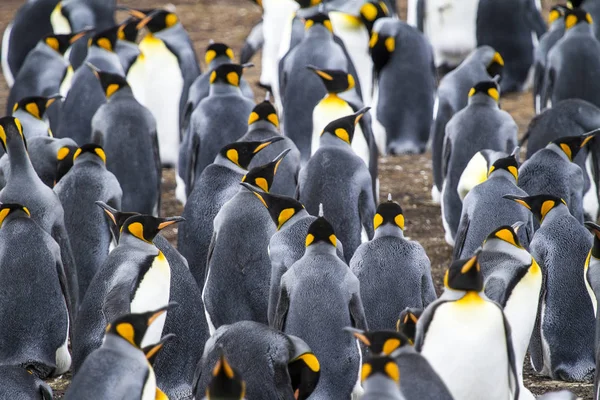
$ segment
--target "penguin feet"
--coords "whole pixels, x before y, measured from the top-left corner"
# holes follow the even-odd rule
[[[562,364],[557,366],[553,374],[553,378],[556,379],[568,382],[583,382],[592,383],[594,379],[595,371],[595,367],[592,363],[588,366],[582,365],[568,365]]]

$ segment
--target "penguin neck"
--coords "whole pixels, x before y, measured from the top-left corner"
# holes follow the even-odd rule
[[[208,68],[209,72],[214,70],[221,65],[233,62],[229,57],[223,55],[217,57],[210,62]]]
[[[326,132],[320,136],[320,145],[321,147],[328,146],[335,147],[348,150],[351,150],[351,145],[330,133]]]
[[[320,24],[317,24],[313,26],[306,32],[305,38],[309,40],[330,39],[332,38],[333,34],[324,26]]]
[[[306,248],[305,253],[305,255],[314,255],[325,254],[336,255],[336,247],[328,243],[322,242],[317,242],[319,243],[312,244]]]
[[[394,398],[389,396],[396,395],[400,394],[398,384],[391,379],[387,377],[382,374],[377,374],[370,377],[363,382],[363,388],[366,395],[373,396],[382,396],[376,398]]]
[[[89,153],[84,153],[77,157],[73,164],[74,166],[79,164],[88,163],[101,166],[104,167],[105,165],[103,161],[100,157],[95,154]]]
[[[557,219],[563,216],[567,215],[571,215],[568,208],[564,204],[560,204],[549,211],[548,212],[544,218],[540,225],[543,226],[544,224],[548,224],[553,222]]]
[[[503,179],[508,180],[512,182],[513,182],[516,186],[517,182],[514,176],[509,172],[503,169],[497,169],[492,172],[492,173],[488,178],[488,180],[493,179]]]
[[[564,151],[556,144],[555,143],[551,143],[546,146],[547,150],[548,149],[559,155],[561,158],[568,162],[572,162],[571,161]]]
[[[214,161],[214,164],[224,167],[241,175],[241,176],[245,175],[248,171],[240,167],[232,162],[228,159],[224,157],[220,154],[218,154]]]
[[[565,31],[565,36],[570,37],[568,36],[585,35],[592,36],[594,35],[593,30],[591,25],[587,23],[578,23],[573,27]]]
[[[477,94],[469,98],[468,104],[471,105],[471,104],[484,105],[495,108],[499,108],[498,103],[492,98],[484,94]]]
[[[510,243],[500,239],[492,238],[487,240],[483,246],[483,252],[491,252],[498,253],[507,254],[519,260],[524,264],[530,264],[531,260],[531,255],[523,248],[517,247]]]
[[[121,88],[107,99],[108,102],[121,100],[119,99],[131,98],[133,97],[133,93],[131,88],[128,86],[124,86]]]
[[[219,82],[215,82],[210,85],[209,95],[220,95],[233,94],[237,94],[241,95],[241,91],[239,87],[231,85],[227,83]]]
[[[280,135],[279,131],[277,129],[271,122],[263,120],[259,120],[255,122],[248,126],[248,132],[253,132],[259,130],[265,131],[269,131],[273,133],[274,134],[270,136],[276,135]]]
[[[322,102],[330,104],[334,104],[342,106],[347,104],[347,101],[343,99],[339,96],[339,93],[332,92],[328,92],[323,99]]]
[[[385,223],[387,224],[382,225],[376,229],[374,235],[374,239],[382,237],[393,237],[404,238],[403,230],[395,224],[389,223]]]
[[[126,246],[133,247],[148,253],[156,255],[159,251],[157,247],[152,243],[147,242],[140,239],[128,233],[124,232],[119,237],[118,247],[122,246]]]
[[[133,346],[130,342],[123,338],[117,335],[109,333],[104,336],[102,347],[107,347],[113,349],[122,350],[126,352],[131,350]]]
[[[10,222],[17,219],[22,218],[29,218],[29,216],[23,211],[19,211],[15,210],[15,211],[10,212],[4,219],[0,225],[0,229],[1,228]]]
[[[286,221],[282,227],[281,226],[280,231],[283,231],[288,228],[291,227],[297,222],[309,216],[308,212],[304,209],[302,209],[294,214],[290,219]]]
[[[559,29],[563,29],[563,31],[565,27],[564,18],[559,18],[554,21],[551,24],[549,28],[550,31],[553,31]]]
[[[9,177],[16,176],[21,176],[25,175],[29,177],[37,176],[34,170],[23,140],[21,137],[9,137],[7,141],[7,147],[8,159],[10,167],[10,173]]]

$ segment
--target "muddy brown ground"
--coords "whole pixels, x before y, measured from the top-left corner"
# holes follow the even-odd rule
[[[448,265],[451,255],[451,249],[444,241],[439,207],[431,202],[430,191],[432,181],[430,153],[422,155],[391,157],[382,158],[380,162],[381,193],[383,198],[389,193],[402,204],[406,219],[406,234],[413,239],[418,240],[425,248],[431,260],[434,279],[440,292],[443,273]],[[247,34],[261,16],[260,8],[251,0],[172,0],[177,12],[193,41],[203,68],[203,52],[210,39],[229,44],[238,55]],[[568,389],[585,399],[591,399],[593,390],[590,384],[569,383],[554,381],[535,375],[526,363],[526,385],[536,395],[553,390]],[[521,93],[502,97],[502,107],[510,113],[519,125],[520,133],[524,133],[529,122],[533,115],[531,93]],[[174,174],[172,170],[165,170],[164,177],[162,215],[180,215],[183,209],[174,198]],[[0,0],[0,28],[2,32],[23,0]],[[246,77],[253,84],[257,99],[261,99],[265,92],[256,85],[260,69],[260,57],[256,56],[252,61],[256,64],[255,68],[247,70]],[[162,7],[166,2],[152,0],[118,0],[119,4],[142,8]],[[49,381],[55,390],[56,399],[61,397],[70,379],[69,375]],[[0,79],[0,110],[4,110],[7,93],[7,89],[4,79]],[[171,242],[176,242],[176,227],[164,233]],[[398,0],[401,17],[405,18],[406,0]],[[543,0],[545,13],[557,0]],[[124,14],[119,14],[120,19],[124,18]]]

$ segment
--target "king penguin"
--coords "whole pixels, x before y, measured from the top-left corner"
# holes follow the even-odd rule
[[[373,330],[393,329],[401,311],[407,307],[425,308],[428,304],[437,299],[432,279],[430,262],[422,246],[417,241],[407,240],[404,236],[405,221],[401,206],[396,202],[392,201],[390,193],[387,201],[380,204],[374,217],[373,226],[375,230],[374,238],[370,241],[359,246],[350,261],[349,266],[360,282],[361,297],[369,327]],[[388,299],[395,299],[391,303]]]
[[[474,51],[454,70],[443,77],[439,84],[437,92],[437,101],[434,107],[434,122],[431,129],[432,165],[433,169],[434,185],[432,189],[432,199],[438,203],[444,178],[442,171],[443,145],[445,139],[446,125],[455,114],[467,106],[468,102],[470,89],[476,84],[481,81],[493,78],[501,73],[504,65],[504,61],[499,53],[489,46],[482,46]]]
[[[539,265],[544,275],[544,290],[541,296],[538,316],[529,347],[532,365],[535,371],[551,378],[569,381],[587,381],[592,380],[595,368],[594,353],[594,317],[592,303],[588,295],[583,277],[586,259],[592,242],[590,234],[582,224],[570,214],[564,200],[551,195],[541,194],[533,196],[523,197],[506,195],[506,198],[513,200],[530,210],[541,224],[530,244],[530,252]]]
[[[163,166],[172,166],[177,167],[180,139],[180,122],[187,99],[189,89],[192,83],[200,74],[200,69],[195,51],[188,35],[176,14],[167,10],[157,9],[147,15],[137,12],[132,12],[136,15],[143,18],[137,26],[138,30],[146,26],[149,31],[139,44],[141,53],[128,71],[127,79],[130,83],[136,99],[150,110],[156,119],[160,146],[160,158]]]
[[[0,359],[3,365],[19,365],[27,368],[41,379],[60,375],[68,371],[71,364],[71,357],[68,350],[70,316],[68,286],[61,259],[60,248],[53,238],[32,219],[30,210],[24,205],[5,202],[0,206],[0,238],[2,245],[0,260],[0,268],[5,285],[0,296],[3,305],[0,320],[6,328],[3,332],[3,341],[5,345],[0,353]]]
[[[75,326],[72,343],[73,355],[73,370],[76,375],[86,358],[101,345],[103,332],[107,322],[118,316],[128,313],[139,313],[165,306],[169,302],[171,269],[168,261],[162,251],[158,250],[152,241],[159,231],[182,220],[182,217],[159,218],[142,215],[135,215],[127,219],[121,228],[118,245],[109,255],[104,263],[94,276],[88,287],[80,308],[81,316]],[[166,316],[162,315],[147,332],[141,346],[157,342],[162,334]]]
[[[491,233],[500,226],[513,224],[519,221],[525,222],[525,226],[519,230],[521,242],[527,249],[534,232],[533,217],[528,211],[513,202],[506,200],[502,196],[506,194],[521,196],[527,196],[526,192],[517,186],[519,175],[516,154],[499,159],[493,163],[489,170],[487,180],[472,189],[463,200],[460,221],[457,231],[454,252],[454,259],[463,259],[473,255]]]
[[[585,265],[584,276],[587,291],[591,301],[596,320],[595,352],[596,366],[596,370],[594,378],[594,382],[595,400],[600,392],[599,388],[600,382],[599,365],[600,343],[598,331],[599,320],[598,315],[598,300],[600,297],[600,226],[593,222],[588,221],[584,223],[594,236],[593,244],[588,254]]]
[[[510,325],[512,338],[515,354],[515,359],[520,390],[520,399],[531,399],[535,398],[523,384],[523,365],[535,324],[542,290],[543,273],[535,260],[527,250],[521,246],[517,233],[521,221],[512,226],[505,225],[498,228],[490,234],[483,245],[479,258],[485,285],[485,293],[488,298],[500,304]]]
[[[12,112],[12,116],[20,120],[23,126],[24,131],[28,140],[34,137],[53,137],[48,117],[46,113],[47,109],[58,99],[60,99],[60,95],[56,94],[48,97],[42,96],[35,96],[23,98],[14,105]]]
[[[123,209],[146,214],[157,215],[160,211],[160,192],[162,172],[159,155],[159,147],[156,122],[150,111],[138,102],[133,95],[132,91],[125,78],[119,75],[101,71],[94,71],[99,81],[107,103],[102,105],[94,115],[91,123],[92,135],[92,141],[103,148],[107,156],[107,169],[116,176],[123,191],[122,205]]]
[[[73,166],[69,171],[53,188],[65,210],[65,224],[70,240],[77,270],[79,293],[79,302],[82,301],[89,284],[108,256],[111,239],[111,233],[107,226],[103,223],[104,219],[103,212],[95,205],[95,201],[102,201],[117,209],[121,207],[122,190],[116,177],[106,169],[106,155],[103,149],[96,145],[84,145],[78,149],[71,156],[73,160]]]
[[[94,400],[124,398],[133,398],[142,400],[151,399],[167,399],[166,395],[157,387],[156,376],[150,362],[161,350],[169,336],[142,349],[142,344],[146,339],[150,331],[164,316],[171,304],[148,312],[125,314],[111,321],[102,332],[103,336],[101,345],[90,354],[74,377],[65,395],[65,400],[75,400],[83,398],[88,398]]]
[[[415,347],[429,362],[442,379],[455,399],[519,399],[519,388],[514,352],[509,323],[501,307],[497,304],[487,299],[483,293],[483,278],[479,261],[477,255],[470,258],[454,261],[446,272],[444,278],[445,293],[438,300],[427,307],[417,322],[417,334]]]
[[[53,400],[53,393],[51,387],[36,376],[28,369],[18,366],[0,366],[0,397],[14,399]]]
[[[597,1],[593,0],[567,0],[567,7],[573,9],[577,8],[581,8],[586,11],[591,15],[594,20],[600,20],[600,5]],[[600,38],[600,29],[597,24],[593,24],[594,33],[597,38]]]
[[[271,276],[271,266],[267,249],[271,237],[275,230],[268,212],[257,200],[249,185],[268,193],[279,165],[289,150],[285,150],[270,163],[252,169],[242,179],[242,186],[235,195],[221,207],[213,222],[213,234],[209,248],[206,265],[207,271],[202,295],[211,333],[219,326],[245,320],[267,323],[267,317],[269,293],[269,280]],[[239,250],[232,252],[231,248]]]
[[[189,195],[194,187],[195,181],[206,167],[212,162],[222,147],[240,138],[246,132],[248,118],[255,105],[254,101],[244,96],[240,89],[240,81],[245,67],[251,66],[252,64],[243,65],[226,63],[217,67],[211,72],[209,80],[210,84],[209,96],[201,100],[192,114],[190,124],[190,129],[182,145],[181,158],[183,181],[185,188],[185,192]]]
[[[195,380],[195,398],[202,399],[207,389],[213,387],[210,382],[214,382],[215,364],[219,365],[219,359],[226,358],[230,367],[238,371],[246,381],[246,398],[285,399],[308,399],[319,381],[320,371],[319,361],[306,342],[298,337],[286,334],[254,321],[242,321],[229,325],[225,325],[218,329],[205,345],[204,355],[198,363]],[[214,395],[211,388],[210,399]]]
[[[385,154],[424,153],[429,137],[433,115],[436,86],[436,74],[432,48],[424,35],[415,28],[401,21],[390,18],[381,18],[375,24],[369,45],[374,67],[373,121],[373,130],[380,152]]]
[[[7,178],[5,187],[0,191],[0,203],[14,203],[26,205],[31,214],[32,220],[38,223],[46,232],[50,234],[59,245],[62,263],[67,281],[66,288],[71,306],[70,310],[75,318],[78,307],[78,289],[77,272],[67,231],[64,220],[64,210],[56,194],[40,180],[33,168],[27,149],[27,145],[20,120],[11,117],[2,117],[0,121],[0,142],[7,154],[10,167],[10,172]]]
[[[349,399],[352,393],[360,394],[360,376],[361,354],[356,339],[344,332],[342,328],[350,326],[363,330],[368,329],[360,296],[359,281],[336,253],[337,238],[333,226],[323,217],[319,217],[310,225],[306,235],[306,253],[281,277],[281,286],[273,322],[271,326],[286,333],[300,337],[310,346],[321,365],[321,372],[319,382],[313,394],[317,398],[332,398]]]
[[[385,356],[372,356],[362,364],[361,371],[361,381],[364,389],[364,393],[361,399],[366,400],[403,400],[407,399],[403,395],[400,389],[400,381],[401,375],[399,366],[391,357]]]
[[[203,171],[187,201],[182,215],[188,222],[178,229],[178,248],[181,253],[190,263],[190,270],[200,288],[204,288],[205,275],[207,266],[206,262],[209,248],[213,234],[213,221],[222,206],[240,190],[239,183],[248,170],[248,166],[254,156],[272,143],[283,139],[280,135],[260,142],[234,142],[222,148],[212,164]]]
[[[442,167],[443,180],[441,196],[441,210],[446,242],[454,247],[457,230],[460,222],[462,208],[462,202],[457,192],[457,188],[463,172],[472,156],[483,148],[510,153],[517,145],[518,126],[509,113],[500,109],[499,104],[500,91],[498,85],[495,81],[483,81],[476,84],[469,92],[469,99],[467,107],[455,114],[446,126],[445,140],[443,148]]]
[[[310,159],[300,173],[297,196],[301,203],[305,205],[309,213],[316,216],[320,203],[324,206],[330,220],[344,244],[344,253],[345,257],[348,263],[365,236],[370,240],[373,236],[373,218],[375,214],[375,200],[373,194],[373,187],[372,178],[366,165],[352,150],[351,145],[355,127],[368,108],[364,108],[356,113],[333,121],[325,127],[321,136],[320,148]]]
[[[221,352],[218,360],[212,371],[212,376],[205,392],[206,396],[201,398],[204,400],[210,400],[210,398],[237,400],[245,400],[246,383],[242,378],[237,370],[231,367],[224,354]],[[196,398],[200,398],[200,393]]]

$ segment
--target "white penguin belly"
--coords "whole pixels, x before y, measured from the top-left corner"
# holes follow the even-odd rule
[[[169,304],[171,274],[170,267],[164,255],[161,252],[154,260],[151,266],[142,279],[133,297],[130,307],[132,313],[141,313],[155,310]],[[159,342],[162,336],[162,333],[167,313],[164,313],[156,319],[148,329],[146,334],[142,342],[142,347]]]
[[[585,165],[587,173],[590,179],[590,187],[588,191],[584,194],[583,201],[583,208],[585,213],[589,215],[589,216],[592,221],[596,221],[598,216],[599,207],[599,203],[597,187],[594,178],[593,174],[592,169],[593,162],[591,154],[588,154]]]
[[[468,163],[461,175],[457,187],[457,192],[461,200],[463,200],[471,189],[487,180],[488,171],[487,162],[484,156],[479,152],[477,152]]]
[[[263,8],[263,20],[264,42],[262,50],[262,67],[260,79],[260,84],[273,86],[275,84],[274,77],[277,72],[277,58],[282,39],[285,22],[291,18],[299,7],[298,3],[292,0],[263,0],[262,4]]]
[[[14,76],[10,68],[8,61],[8,57],[10,46],[10,36],[12,31],[13,23],[10,23],[5,30],[3,35],[2,42],[1,57],[2,71],[9,89],[14,85]]]
[[[501,310],[494,304],[478,298],[470,301],[461,300],[444,304],[438,307],[428,328],[421,353],[428,360],[444,382],[455,399],[468,400],[508,400],[510,392],[509,385],[507,347]]]
[[[407,11],[407,23],[412,26],[416,27],[418,23],[417,18],[417,9],[418,1],[420,0],[408,0]]]
[[[330,12],[329,16],[331,20],[334,32],[343,42],[357,73],[362,95],[363,102],[365,106],[371,105],[373,63],[369,51],[369,46],[370,36],[365,26],[359,18],[351,15],[340,12]]]
[[[378,119],[377,113],[377,109],[379,101],[379,88],[378,83],[376,83],[373,90],[373,95],[371,101],[371,110],[370,110],[372,118],[371,119],[372,130],[374,137],[375,142],[377,147],[380,154],[384,156],[387,154],[387,132],[385,128]]]
[[[63,15],[61,11],[62,6],[60,2],[52,12],[50,16],[50,20],[53,30],[53,34],[68,34],[73,33],[69,22],[67,18]]]
[[[149,372],[146,381],[144,384],[141,400],[156,400],[156,377],[152,367],[148,364]]]
[[[426,8],[425,13],[427,17],[424,23],[424,29],[426,36],[430,39],[434,52],[436,66],[447,64],[451,66],[457,66],[477,46],[476,39],[476,21],[478,5],[479,0],[432,0],[426,2]]]
[[[72,66],[70,64],[67,68],[65,75],[61,83],[59,90],[60,95],[64,98],[66,98],[69,92],[72,85],[72,80],[74,75],[74,71]]]
[[[135,97],[139,102],[150,110],[156,119],[160,156],[162,164],[168,164],[177,166],[180,139],[179,124],[179,105],[182,93],[184,82],[177,57],[168,49],[163,41],[152,36],[146,36],[139,44],[141,54],[131,68],[127,77]]]

